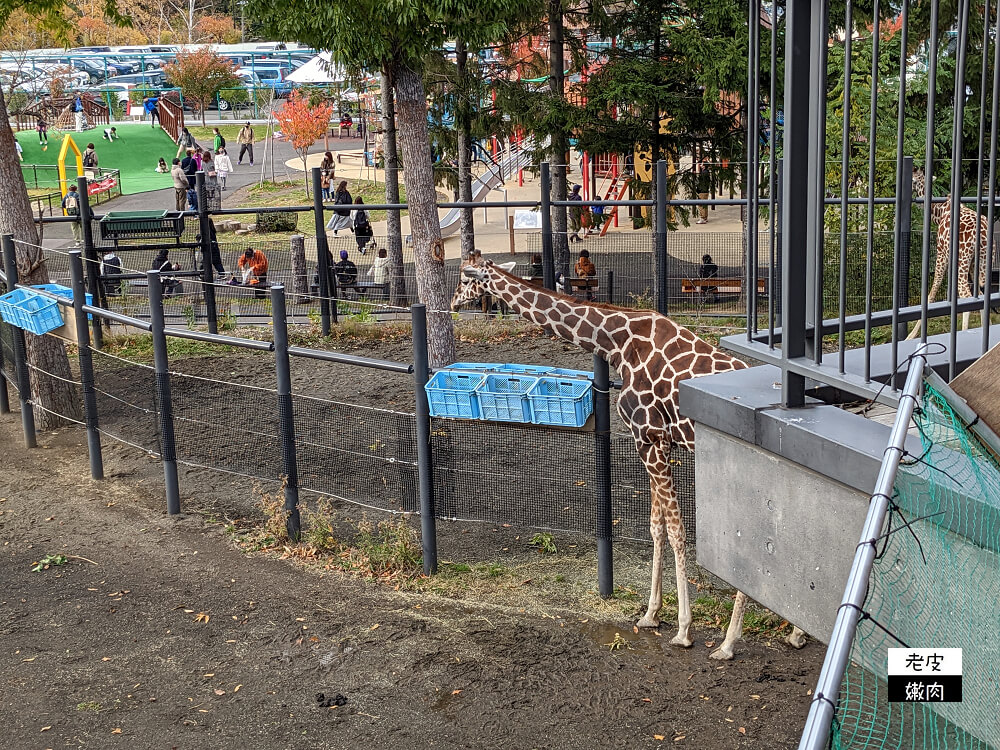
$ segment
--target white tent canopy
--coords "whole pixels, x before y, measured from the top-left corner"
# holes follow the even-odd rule
[[[304,64],[287,76],[287,80],[298,84],[321,83],[339,83],[345,80],[346,74],[343,69],[330,62],[331,56],[329,52],[322,52]]]

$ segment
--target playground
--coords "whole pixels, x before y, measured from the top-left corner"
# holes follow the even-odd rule
[[[48,146],[43,150],[39,143],[38,133],[33,130],[18,131],[15,135],[23,150],[23,168],[35,165],[56,166],[65,137],[69,135],[82,153],[88,143],[95,143],[100,168],[120,170],[122,193],[128,195],[167,188],[172,186],[170,174],[155,172],[159,157],[164,158],[169,166],[176,153],[176,146],[162,128],[153,128],[146,124],[129,124],[115,123],[119,138],[110,143],[103,138],[104,127],[88,129],[80,133],[50,129],[48,133]],[[76,178],[76,167],[70,150],[66,158],[67,176],[72,179]],[[50,170],[54,179],[56,170]],[[52,187],[57,184],[53,178]]]

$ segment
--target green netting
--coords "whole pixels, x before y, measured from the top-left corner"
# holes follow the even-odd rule
[[[890,522],[893,531],[879,546],[864,610],[871,616],[860,621],[831,732],[831,748],[910,748],[973,749],[1000,748],[1000,493],[1000,471],[994,458],[965,426],[940,393],[925,383],[923,402],[913,415],[923,444],[923,454],[916,459],[907,457],[897,476]],[[963,648],[963,701],[959,703],[887,703],[887,648],[901,646],[881,626],[912,648]]]

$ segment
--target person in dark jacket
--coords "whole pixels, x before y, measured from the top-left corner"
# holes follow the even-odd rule
[[[211,263],[220,278],[225,276],[225,271],[221,256],[221,252],[217,237],[217,232],[213,221],[209,220],[210,235]],[[200,232],[196,237],[196,242],[201,243],[202,238]]]
[[[349,260],[347,251],[343,249],[340,253],[340,260],[333,268],[337,283],[340,288],[355,287],[358,277],[358,270],[356,264]]]
[[[170,261],[168,257],[168,251],[162,248],[158,252],[151,265],[151,270],[160,271],[163,292],[163,296],[167,297],[178,294],[182,291],[182,283],[175,278],[165,275],[171,272],[179,270],[179,265]]]
[[[719,274],[719,267],[713,260],[711,255],[705,254],[702,258],[702,262],[698,268],[700,278],[703,279],[717,278]],[[710,287],[701,287],[701,294],[707,302],[715,302],[718,287],[712,286]]]
[[[334,214],[325,227],[329,230],[333,230],[336,237],[338,231],[352,228],[352,223],[350,217],[350,209],[353,199],[347,187],[348,181],[344,180],[339,183],[334,195],[334,204],[339,207],[334,209]]]
[[[196,174],[198,170],[198,164],[195,155],[195,149],[191,147],[187,149],[185,158],[181,162],[181,167],[185,174],[188,180],[189,189],[194,189],[196,185]]]
[[[354,218],[354,232],[359,251],[364,256],[368,244],[373,238],[373,229],[370,223],[367,212],[364,208],[356,208]],[[363,200],[360,196],[355,199],[355,206],[363,206]]]

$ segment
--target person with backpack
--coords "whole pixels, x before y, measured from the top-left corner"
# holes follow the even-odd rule
[[[97,156],[94,143],[88,143],[86,148],[82,157],[82,163],[85,169],[96,169],[98,166],[98,156]]]
[[[214,134],[213,151],[217,153],[226,146],[226,141],[224,137],[221,133],[218,127],[214,127]]]
[[[71,184],[68,189],[68,191],[62,201],[62,207],[66,215],[72,217],[78,217],[80,212],[80,197],[77,191],[77,185]],[[80,246],[82,242],[81,234],[82,230],[80,221],[72,221],[71,226],[75,246]]]
[[[369,242],[373,240],[373,230],[368,217],[367,211],[362,208],[356,208],[354,218],[354,232],[359,251],[362,255],[366,255],[366,248]],[[359,196],[355,201],[355,206],[363,206],[363,199]]]
[[[352,229],[352,222],[350,216],[351,212],[350,207],[352,205],[353,199],[347,188],[348,184],[346,180],[340,182],[334,196],[334,202],[335,206],[346,206],[346,208],[335,208],[334,213],[327,225],[327,230],[333,230],[335,237],[337,232],[343,229]]]

